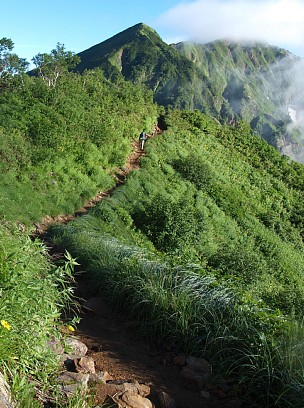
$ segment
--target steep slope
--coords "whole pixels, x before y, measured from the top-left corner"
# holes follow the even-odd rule
[[[143,83],[154,92],[156,102],[166,106],[171,105],[184,108],[192,108],[193,104],[186,103],[186,98],[181,96],[188,89],[187,93],[193,86],[193,78],[199,81],[201,86],[203,86],[203,82],[199,77],[197,70],[194,64],[185,57],[181,56],[178,51],[163,42],[157,33],[152,29],[144,24],[140,23],[89,49],[78,54],[81,59],[81,63],[77,66],[77,70],[81,72],[86,69],[101,68],[109,79],[116,80],[120,75],[135,83]]]
[[[293,139],[296,135],[292,135],[291,112],[303,112],[303,99],[300,95],[301,91],[298,87],[298,78],[304,67],[302,60],[284,49],[263,44],[255,43],[245,45],[226,41],[216,41],[208,44],[181,43],[173,45],[183,55],[193,62],[207,76],[211,89],[219,119],[224,123],[233,123],[239,119],[243,119],[250,123],[252,128],[273,146],[282,148],[285,153],[284,147],[293,143]],[[300,159],[300,155],[295,151],[288,151],[296,158]]]
[[[169,350],[177,350],[206,358],[212,363],[214,376],[220,378],[228,373],[236,385],[240,378],[240,391],[248,387],[255,407],[301,407],[303,400],[303,380],[301,368],[302,348],[298,348],[297,334],[301,343],[302,329],[294,319],[299,315],[301,322],[304,302],[303,267],[303,166],[283,157],[264,141],[252,135],[249,126],[242,123],[234,127],[223,126],[198,112],[171,110],[164,118],[167,129],[162,136],[148,142],[140,171],[132,172],[123,185],[88,214],[64,226],[54,226],[49,232],[54,242],[65,247],[79,262],[94,291],[93,296],[100,296],[137,320],[137,329]],[[290,355],[290,350],[301,351],[295,355]]]
[[[183,43],[167,45],[152,28],[140,23],[91,48],[80,53],[81,62],[76,69],[81,72],[86,69],[101,68],[107,77],[114,81],[121,76],[135,83],[142,83],[154,92],[154,98],[157,103],[181,109],[197,109],[204,113],[211,115],[223,123],[233,124],[240,119],[246,120],[256,132],[274,146],[298,161],[303,161],[304,146],[301,137],[301,133],[291,118],[293,113],[302,111],[304,105],[296,78],[298,71],[303,72],[303,61],[286,50],[257,43],[246,45],[224,41],[217,41],[206,44]]]

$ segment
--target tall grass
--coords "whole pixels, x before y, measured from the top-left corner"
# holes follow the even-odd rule
[[[14,399],[18,401],[18,406],[23,407],[41,406],[33,396],[37,395],[37,389],[41,393],[45,392],[49,397],[55,398],[56,390],[54,379],[61,366],[60,359],[47,345],[52,336],[60,340],[62,336],[61,314],[65,307],[73,302],[72,284],[73,259],[67,255],[66,264],[61,267],[52,266],[47,255],[47,249],[38,241],[33,242],[11,225],[2,223],[0,227],[0,359],[1,370],[7,375],[12,388]]]
[[[113,306],[125,311],[141,322],[142,332],[147,337],[193,355],[208,358],[212,363],[217,374],[224,373],[238,381],[247,389],[247,397],[251,404],[255,401],[257,407],[286,406],[300,407],[304,397],[302,382],[302,357],[293,352],[293,365],[290,360],[290,351],[295,345],[291,338],[295,331],[295,326],[281,313],[269,309],[262,303],[253,299],[248,293],[240,292],[232,282],[220,280],[197,264],[173,267],[151,253],[137,247],[124,244],[112,237],[69,225],[62,231],[60,227],[53,227],[52,233],[56,238],[57,243],[63,243],[74,254],[89,273],[90,278],[96,287],[112,301]],[[299,333],[304,327],[299,322],[296,328]],[[295,364],[299,365],[299,369],[294,369]]]

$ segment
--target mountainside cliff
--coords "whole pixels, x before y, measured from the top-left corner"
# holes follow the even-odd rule
[[[301,115],[304,105],[299,88],[298,73],[303,71],[303,61],[286,50],[276,47],[255,43],[245,45],[226,41],[216,41],[206,44],[197,44],[186,42],[167,45],[153,29],[144,24],[140,23],[118,34],[113,37],[78,54],[82,61],[77,67],[78,72],[82,72],[86,69],[101,68],[108,78],[115,81],[121,76],[135,83],[142,83],[153,91],[155,101],[163,106],[184,109],[197,109],[214,117],[222,123],[232,124],[242,119],[249,123],[254,131],[278,149],[298,161],[304,161],[304,143],[295,119]]]

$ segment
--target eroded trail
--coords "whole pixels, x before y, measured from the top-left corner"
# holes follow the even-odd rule
[[[240,402],[234,395],[235,389],[225,381],[223,386],[216,386],[204,381],[200,383],[200,376],[204,375],[199,370],[195,379],[187,374],[186,356],[180,355],[169,349],[155,350],[148,342],[141,339],[139,335],[137,322],[129,321],[122,315],[111,310],[103,298],[95,296],[89,282],[84,275],[80,275],[77,283],[76,296],[80,299],[81,309],[80,314],[81,320],[75,333],[76,337],[88,346],[88,356],[93,358],[97,372],[107,372],[111,379],[105,383],[97,383],[94,387],[94,406],[101,406],[109,392],[115,394],[115,385],[133,381],[150,386],[151,392],[148,397],[156,408],[236,408],[241,406]],[[133,153],[128,158],[125,168],[117,172],[116,176],[117,180],[116,186],[111,190],[99,193],[72,216],[46,217],[41,223],[36,225],[35,235],[43,238],[48,227],[55,223],[66,223],[84,214],[97,203],[112,193],[115,188],[122,184],[127,176],[132,170],[140,168],[140,160],[144,153],[141,149],[138,142],[133,142]],[[159,395],[168,395],[173,399],[162,402]],[[124,405],[124,407],[133,408],[138,406]],[[120,404],[112,406],[120,408]]]
[[[83,311],[76,335],[89,349],[88,353],[94,360],[97,371],[107,371],[113,379],[113,384],[138,381],[137,382],[150,386],[151,392],[148,398],[154,403],[156,408],[241,408],[241,402],[233,395],[235,391],[228,383],[223,383],[222,386],[199,383],[204,374],[200,369],[195,372],[199,375],[195,379],[187,374],[185,356],[168,349],[156,349],[147,342],[141,339],[138,333],[138,325],[136,321],[129,321],[123,316],[110,309],[102,297],[91,297],[91,291],[86,281],[79,281],[79,294],[84,298]],[[95,389],[95,401],[96,405],[102,404],[110,388],[103,384],[96,384]],[[175,404],[164,405],[158,398],[164,393],[169,395]]]

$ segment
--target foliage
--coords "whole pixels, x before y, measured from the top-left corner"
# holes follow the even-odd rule
[[[247,44],[225,41],[216,41],[205,44],[185,42],[167,45],[153,29],[143,24],[137,24],[111,38],[80,53],[81,61],[76,68],[80,73],[86,69],[101,68],[108,79],[115,81],[122,77],[137,84],[144,84],[153,91],[155,101],[168,108],[187,109],[196,109],[215,118],[221,122],[234,125],[243,119],[251,124],[256,133],[278,149],[293,146],[286,149],[288,156],[303,163],[303,141],[296,135],[304,133],[302,129],[295,124],[289,126],[291,121],[288,112],[288,107],[292,106],[297,112],[302,110],[302,98],[297,83],[303,69],[303,61],[283,49],[258,43]],[[296,132],[290,129],[296,127]]]
[[[116,306],[140,320],[146,335],[195,355],[208,357],[221,374],[232,375],[235,381],[243,382],[250,396],[262,406],[301,406],[303,402],[303,369],[301,339],[303,328],[301,317],[304,304],[303,211],[303,166],[288,159],[251,132],[250,125],[238,119],[243,117],[250,121],[257,107],[252,102],[258,84],[266,79],[256,75],[256,67],[265,68],[285,53],[262,47],[245,48],[220,42],[208,45],[204,50],[188,44],[187,57],[181,57],[177,50],[165,45],[154,31],[141,24],[103,44],[110,58],[104,71],[114,82],[110,82],[101,71],[67,72],[76,55],[67,52],[59,43],[49,56],[40,54],[37,63],[44,64],[46,82],[39,76],[18,76],[0,91],[0,216],[4,220],[21,221],[28,225],[48,214],[72,213],[99,190],[111,188],[115,184],[114,173],[123,166],[131,149],[131,142],[143,128],[152,128],[160,111],[166,133],[147,142],[141,170],[128,175],[126,183],[87,215],[66,226],[53,227],[49,233],[55,242],[66,247],[72,255],[67,255],[68,267],[59,268],[50,264],[40,243],[9,230],[5,221],[0,226],[0,262],[1,284],[0,355],[17,393],[21,393],[22,379],[30,375],[45,384],[56,370],[56,361],[44,346],[50,334],[59,335],[57,326],[62,308],[71,300],[70,279],[75,256],[88,272],[96,288],[106,293]],[[268,116],[254,120],[255,130],[262,129],[265,117],[270,123],[269,137],[277,136],[272,106],[264,94],[259,106]],[[166,104],[191,109],[182,111],[171,109],[166,113],[152,102],[153,95],[143,84],[151,86],[158,98],[165,98]],[[217,63],[213,50],[227,62],[225,70]],[[249,82],[245,81],[243,73],[230,72],[235,65],[242,67]],[[234,83],[243,99],[241,103],[234,101],[235,91]],[[121,73],[129,76],[136,85],[124,80]],[[219,125],[231,119],[235,127]],[[214,116],[216,120],[201,114],[200,109]],[[196,67],[189,60],[189,54],[196,58]],[[154,72],[153,60],[160,64]],[[4,41],[4,48],[13,45]],[[198,94],[191,94],[192,85]]]
[[[289,358],[284,352],[285,348],[281,348],[281,342],[291,347],[284,336],[290,336],[288,320],[278,312],[272,312],[261,302],[254,299],[247,293],[243,294],[227,280],[220,280],[210,271],[205,270],[197,265],[179,266],[172,267],[147,251],[133,245],[129,246],[108,235],[103,235],[102,230],[83,228],[89,225],[82,219],[80,225],[70,225],[66,227],[52,227],[52,234],[60,244],[65,243],[78,258],[82,265],[86,265],[90,281],[106,295],[113,306],[127,312],[131,318],[140,319],[142,332],[162,344],[171,345],[176,350],[182,350],[192,355],[202,356],[211,360],[216,371],[229,373],[236,383],[240,378],[253,394],[254,398],[258,397],[262,407],[263,400],[274,401],[284,386],[286,394],[278,398],[280,406],[285,406],[286,401],[299,402],[303,395],[298,388],[299,395],[295,398],[291,381],[298,382],[300,378],[284,360]],[[280,373],[285,373],[277,387],[273,384]],[[301,353],[293,360],[294,364],[301,364]],[[277,370],[273,374],[273,366]]]
[[[43,53],[45,54],[38,53],[32,60],[36,66],[38,74],[49,87],[55,87],[59,76],[65,73],[70,69],[74,68],[80,61],[79,57],[74,53],[70,51],[65,51],[65,48],[63,44],[57,43],[56,49],[53,49],[50,54]]]
[[[3,37],[0,41],[0,89],[8,86],[10,80],[12,80],[14,75],[23,73],[27,68],[29,64],[25,59],[18,57],[15,53],[11,53],[14,47],[14,44],[12,40],[8,38]]]
[[[73,258],[67,254],[67,266],[59,267],[51,264],[43,245],[18,232],[19,228],[24,231],[32,230],[34,222],[39,222],[43,217],[61,214],[72,214],[99,191],[109,189],[115,185],[115,174],[118,168],[123,168],[131,151],[131,143],[143,127],[151,128],[156,121],[158,108],[152,101],[152,94],[141,86],[135,86],[122,80],[116,84],[111,84],[100,71],[87,72],[82,75],[67,72],[77,60],[74,54],[66,51],[61,44],[49,54],[38,54],[35,60],[39,66],[41,76],[22,75],[6,65],[7,76],[0,78],[0,287],[0,357],[2,370],[6,373],[15,397],[20,407],[42,406],[36,397],[37,389],[57,406],[83,407],[84,397],[77,395],[67,401],[54,381],[61,363],[46,345],[51,336],[61,339],[61,313],[72,301],[72,276]],[[6,49],[14,46],[11,41],[4,39],[1,43],[0,65],[14,62]],[[19,227],[8,227],[8,220]]]
[[[131,149],[131,140],[136,137],[142,127],[151,128],[157,117],[157,108],[152,102],[152,95],[148,93],[140,86],[135,86],[123,81],[115,86],[106,80],[100,71],[90,72],[81,75],[67,73],[59,77],[55,88],[50,88],[38,77],[25,77],[23,88],[16,87],[0,93],[0,131],[1,135],[0,148],[2,179],[0,185],[1,195],[0,216],[13,221],[17,219],[27,224],[31,221],[40,219],[44,214],[55,215],[61,213],[72,213],[99,190],[111,188],[115,182],[113,174],[118,167],[122,168]],[[31,202],[26,199],[30,194]]]
[[[244,384],[248,398],[258,401],[258,406],[301,406],[303,393],[302,376],[302,358],[291,353],[292,347],[299,347],[297,332],[302,330],[301,316],[304,303],[304,287],[301,274],[304,269],[303,246],[303,233],[299,210],[303,197],[303,166],[289,161],[264,141],[252,134],[248,125],[242,122],[235,128],[225,127],[196,111],[172,111],[162,118],[168,131],[148,143],[140,171],[131,173],[124,186],[114,191],[110,199],[103,200],[91,214],[75,221],[68,226],[51,228],[51,235],[58,244],[64,244],[79,260],[96,286],[120,307],[143,322],[143,331],[154,338],[156,332],[159,340],[198,356],[208,356],[221,373],[225,372]]]
[[[143,204],[142,209],[135,209],[132,215],[135,225],[139,227],[142,231],[152,242],[158,250],[173,253],[179,253],[182,249],[186,252],[186,247],[192,247],[195,241],[201,225],[197,215],[194,210],[194,200],[191,194],[181,198],[175,202],[171,199],[160,194],[150,197],[148,202]]]
[[[29,403],[29,399],[33,403],[34,388],[25,378],[32,379],[32,384],[39,383],[40,389],[44,388],[50,390],[50,383],[54,383],[53,375],[58,371],[59,363],[58,358],[47,345],[49,341],[53,336],[58,339],[62,338],[59,322],[60,314],[67,305],[71,305],[73,297],[72,289],[74,260],[67,254],[67,262],[64,267],[51,266],[48,259],[46,249],[39,241],[33,241],[23,235],[16,229],[8,224],[0,223],[0,262],[1,286],[0,313],[1,317],[0,336],[0,356],[1,366],[9,377],[13,384],[13,390],[20,406],[34,406]]]

